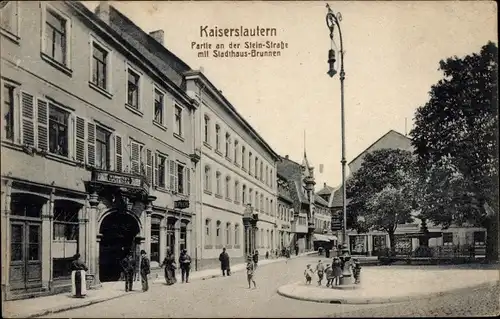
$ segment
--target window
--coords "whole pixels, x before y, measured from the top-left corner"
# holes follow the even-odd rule
[[[269,170],[267,166],[266,165],[265,174],[265,184],[268,185],[269,185]]]
[[[157,154],[156,162],[157,168],[157,183],[160,188],[166,188],[166,166],[167,160],[166,156],[161,155]]]
[[[216,223],[216,245],[220,245],[222,244],[221,237],[221,221],[218,220]]]
[[[256,190],[255,195],[255,209],[258,211],[260,207],[259,204],[259,200],[258,193]]]
[[[140,78],[139,74],[135,72],[130,68],[128,68],[127,97],[127,104],[134,109],[139,110],[139,92]]]
[[[210,137],[209,139],[210,133],[210,119],[208,115],[205,115],[204,118],[204,142],[208,144],[210,143]]]
[[[204,184],[204,190],[208,192],[211,192],[211,170],[209,166],[205,166]]]
[[[159,124],[164,125],[164,93],[157,89],[155,89],[154,92],[154,121]]]
[[[210,219],[206,219],[205,222],[205,245],[211,245],[211,221]]]
[[[240,182],[236,181],[234,183],[234,200],[235,202],[239,202],[240,198],[239,198],[240,193],[239,188],[239,183]]]
[[[186,195],[190,195],[190,171],[189,167],[185,166],[184,164],[178,163],[173,160],[169,160],[169,185],[172,192],[181,194]]]
[[[252,153],[250,152],[249,151],[249,155],[248,160],[249,158],[248,165],[248,171],[249,175],[252,175]]]
[[[231,229],[231,225],[230,223],[226,223],[226,228],[225,232],[226,238],[226,245],[231,245],[231,232],[230,234]]]
[[[253,200],[253,192],[252,188],[249,188],[248,204],[250,204],[250,205],[255,207]]]
[[[268,214],[269,214],[269,200],[270,199],[266,198],[265,203],[266,207],[265,205],[265,213]]]
[[[216,125],[216,151],[219,151],[220,153],[220,127],[217,123]]]
[[[474,245],[485,245],[486,239],[486,233],[483,231],[475,231],[473,234],[474,241]]]
[[[108,83],[107,78],[108,51],[94,41],[92,44],[92,78],[91,82],[98,87],[102,89],[107,90]]]
[[[271,198],[270,203],[270,212],[271,216],[274,216],[274,210],[273,201]]]
[[[19,5],[18,1],[0,1],[0,8],[1,12],[0,17],[0,27],[3,31],[7,31],[9,35],[15,36],[16,39],[19,33],[18,27],[19,27],[18,21],[19,23]]]
[[[185,191],[186,191],[185,188],[184,177],[185,167],[182,165],[177,163],[177,192],[182,194],[186,194]]]
[[[237,166],[239,164],[238,161],[238,144],[239,144],[238,140],[235,140],[234,145],[234,162]]]
[[[242,190],[242,204],[244,204],[245,206],[246,202],[246,185],[243,185]]]
[[[230,176],[227,176],[226,179],[225,188],[225,192],[226,200],[230,200],[231,196],[230,191],[230,183],[231,179]]]
[[[110,136],[111,134],[107,131],[99,127],[96,127],[96,167],[101,169],[110,170]]]
[[[225,138],[225,157],[229,159],[230,157],[230,142],[231,142],[230,138],[230,134],[228,133],[226,133]]]
[[[260,194],[260,204],[261,210],[264,210],[264,198],[263,194]],[[257,198],[256,199],[257,201]]]
[[[259,172],[258,167],[259,169],[258,163],[258,159],[259,158],[255,157],[254,175],[255,178],[258,179],[258,170]]]
[[[262,181],[264,180],[263,171],[263,162],[261,161],[260,163],[259,180]]]
[[[161,219],[157,217],[152,217],[151,220],[151,234],[150,255],[150,261],[160,263],[160,227]]]
[[[178,135],[178,136],[182,136],[183,125],[182,120],[182,108],[176,105],[175,108],[175,129],[174,133]]]
[[[245,146],[242,146],[242,150],[241,155],[242,153],[241,160],[241,164],[243,169],[246,169],[246,160],[245,156],[246,150]]]
[[[68,157],[69,151],[69,146],[68,142],[69,138],[69,113],[59,108],[52,104],[50,104],[49,115],[49,150],[51,153],[63,156]]]
[[[54,207],[53,237],[53,241],[78,241],[78,215],[79,207],[75,205],[68,205],[66,201],[56,201]],[[76,245],[74,248],[76,254]]]
[[[63,65],[67,65],[67,45],[68,39],[67,20],[53,10],[49,8],[46,12],[45,31],[45,48],[44,53],[53,60]]]
[[[234,243],[235,245],[239,245],[239,239],[240,233],[239,235],[240,229],[240,228],[239,224],[235,224],[234,233]]]
[[[3,90],[3,102],[4,108],[2,113],[3,115],[3,129],[4,137],[8,140],[14,141],[14,87],[9,85],[4,85]]]
[[[216,173],[216,195],[222,196],[221,195],[221,174],[218,170]]]
[[[274,170],[270,169],[269,184],[269,185],[272,189],[273,185],[273,171]]]
[[[442,235],[443,241],[443,245],[453,245],[453,233],[449,232],[447,233],[443,233]]]

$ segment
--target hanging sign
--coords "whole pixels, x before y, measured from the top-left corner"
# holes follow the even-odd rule
[[[174,208],[177,209],[184,209],[189,208],[189,204],[190,204],[188,200],[176,200],[178,201],[174,201]]]

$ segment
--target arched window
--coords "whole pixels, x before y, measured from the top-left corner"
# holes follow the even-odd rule
[[[260,168],[259,179],[261,181],[263,181],[264,177],[263,176],[263,163],[261,160],[260,164]]]
[[[246,185],[243,185],[242,190],[242,204],[246,205],[246,198],[247,200],[246,193]]]
[[[273,171],[274,170],[270,169],[269,184],[269,185],[272,189],[273,185]]]
[[[268,185],[269,185],[269,169],[266,165],[265,174],[265,184]]]
[[[268,230],[266,231],[267,241],[266,239],[267,244],[267,248],[271,247],[270,246],[270,231]]]
[[[229,159],[230,157],[230,141],[231,143],[230,134],[228,133],[226,133],[225,138],[225,157]]]
[[[204,118],[204,142],[208,144],[210,143],[210,117],[207,115],[205,115]]]
[[[253,153],[249,152],[248,163],[248,171],[249,175],[252,175],[252,154]]]
[[[270,203],[270,212],[271,216],[274,216],[274,210],[273,201],[271,198]]]
[[[260,206],[259,204],[259,200],[258,193],[256,190],[255,195],[255,210],[257,210],[258,211]]]
[[[268,214],[270,214],[269,205],[269,200],[270,199],[266,198],[266,208],[265,210],[266,214],[270,215]]]
[[[252,188],[249,188],[249,190],[248,203],[255,208],[255,205],[253,196],[253,192]]]
[[[221,221],[217,220],[216,225],[216,245],[222,245],[222,240],[221,235],[222,237],[221,230]]]
[[[239,233],[240,231],[239,224],[235,224],[234,233],[234,243],[235,245],[239,245],[239,238],[240,234]]]
[[[222,196],[221,191],[221,174],[218,170],[216,173],[216,194],[220,196]]]
[[[211,192],[211,171],[210,166],[206,165],[205,167],[204,178],[204,190],[208,192]]]
[[[240,195],[239,182],[236,180],[235,179],[234,186],[234,201],[237,203],[239,203],[240,199]]]
[[[210,245],[212,244],[211,235],[211,221],[210,219],[206,219],[205,222],[205,245]]]
[[[228,176],[226,178],[225,188],[225,192],[226,200],[230,200],[231,199],[230,188],[231,178],[232,177]]]
[[[239,144],[238,140],[235,140],[234,143],[234,159],[233,159],[235,164],[238,165],[239,163],[238,158]]]
[[[264,208],[264,198],[263,194],[260,194],[260,206],[263,211]]]
[[[216,143],[215,148],[216,146],[216,151],[219,151],[220,153],[220,140],[221,138],[220,133],[221,135],[220,125],[218,124],[217,123],[215,127],[216,129]]]
[[[258,165],[258,159],[259,158],[255,157],[254,175],[255,178],[258,179],[259,166]]]
[[[226,237],[226,245],[231,245],[231,225],[228,221],[228,223],[226,223],[226,229],[225,233]]]

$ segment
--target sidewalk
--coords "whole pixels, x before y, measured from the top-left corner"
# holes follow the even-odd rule
[[[278,289],[278,293],[283,296],[300,300],[327,303],[354,304],[377,304],[401,302],[424,298],[429,298],[447,293],[463,290],[470,290],[482,286],[499,284],[499,271],[490,267],[485,267],[481,269],[468,269],[464,267],[446,267],[432,266],[415,268],[392,266],[384,266],[380,267],[367,267],[362,269],[361,282],[355,289],[345,290],[326,288],[323,281],[323,286],[318,287],[314,279],[312,284],[306,286],[303,281],[283,286]]]
[[[93,290],[88,290],[86,298],[73,298],[70,293],[66,293],[30,299],[7,301],[3,303],[3,309],[2,314],[4,318],[24,318],[44,316],[50,314],[83,307],[102,302],[128,295],[140,292],[140,282],[133,283],[136,290],[128,293],[124,291],[124,282],[111,282],[103,283],[101,288]],[[222,276],[220,269],[210,269],[193,272],[190,275],[190,281],[203,280]],[[285,257],[276,259],[266,259],[259,261],[259,266],[285,261]],[[232,273],[246,270],[246,264],[236,264],[231,267]],[[163,284],[165,278],[161,277],[152,281],[152,284]],[[313,254],[317,254],[317,252],[310,252],[291,257],[292,259]],[[177,277],[181,276],[177,273]]]

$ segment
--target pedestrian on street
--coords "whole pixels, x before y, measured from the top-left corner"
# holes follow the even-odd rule
[[[295,250],[296,256],[298,256],[299,250],[299,246],[297,245],[295,245]]]
[[[255,251],[252,258],[253,258],[253,261],[255,265],[255,269],[257,269],[259,258],[259,254],[257,250],[255,250]]]
[[[265,258],[268,259],[269,259],[269,251],[266,251],[266,253]]]
[[[253,283],[255,289],[256,287],[255,276],[256,264],[253,259],[252,261],[252,256],[248,256],[247,259],[247,264],[246,268],[247,270],[247,274],[248,288],[251,289],[251,283]]]
[[[74,259],[71,265],[71,270],[75,272],[74,275],[74,284],[75,290],[74,294],[76,298],[83,298],[86,291],[86,283],[85,272],[89,270],[88,269],[84,262],[82,261],[80,257],[81,257],[79,253],[78,253],[74,255]]]
[[[124,273],[125,279],[125,292],[132,291],[134,274],[135,272],[136,264],[131,252],[129,252],[126,257],[122,260],[121,265]]]
[[[221,264],[221,268],[223,276],[230,276],[230,261],[228,253],[226,252],[226,248],[223,248],[223,250],[219,257],[219,260]]]
[[[142,290],[144,292],[148,291],[149,287],[148,282],[148,276],[150,273],[150,262],[149,258],[148,258],[145,250],[141,250],[140,274],[141,278]]]
[[[337,257],[336,256],[333,260],[332,264],[333,272],[333,277],[332,289],[335,284],[335,286],[339,285],[341,275],[342,275],[341,263],[339,258]]]
[[[326,265],[325,273],[327,281],[326,287],[329,287],[333,285],[333,269],[331,265],[329,264]]]
[[[179,262],[181,270],[182,283],[186,282],[187,284],[189,281],[189,277],[191,262],[191,257],[187,254],[187,250],[183,249],[181,253],[179,258]]]
[[[306,280],[306,284],[308,285],[310,284],[314,273],[313,269],[312,269],[310,264],[308,264],[305,269],[304,274]]]
[[[325,269],[324,265],[320,259],[316,267],[316,272],[318,275],[318,286],[321,286],[324,274]]]
[[[175,271],[177,267],[176,268],[175,258],[173,254],[169,248],[167,248],[166,256],[163,261],[162,266],[163,267],[165,267],[164,273],[167,286],[168,285],[172,285],[177,282],[176,281]]]

